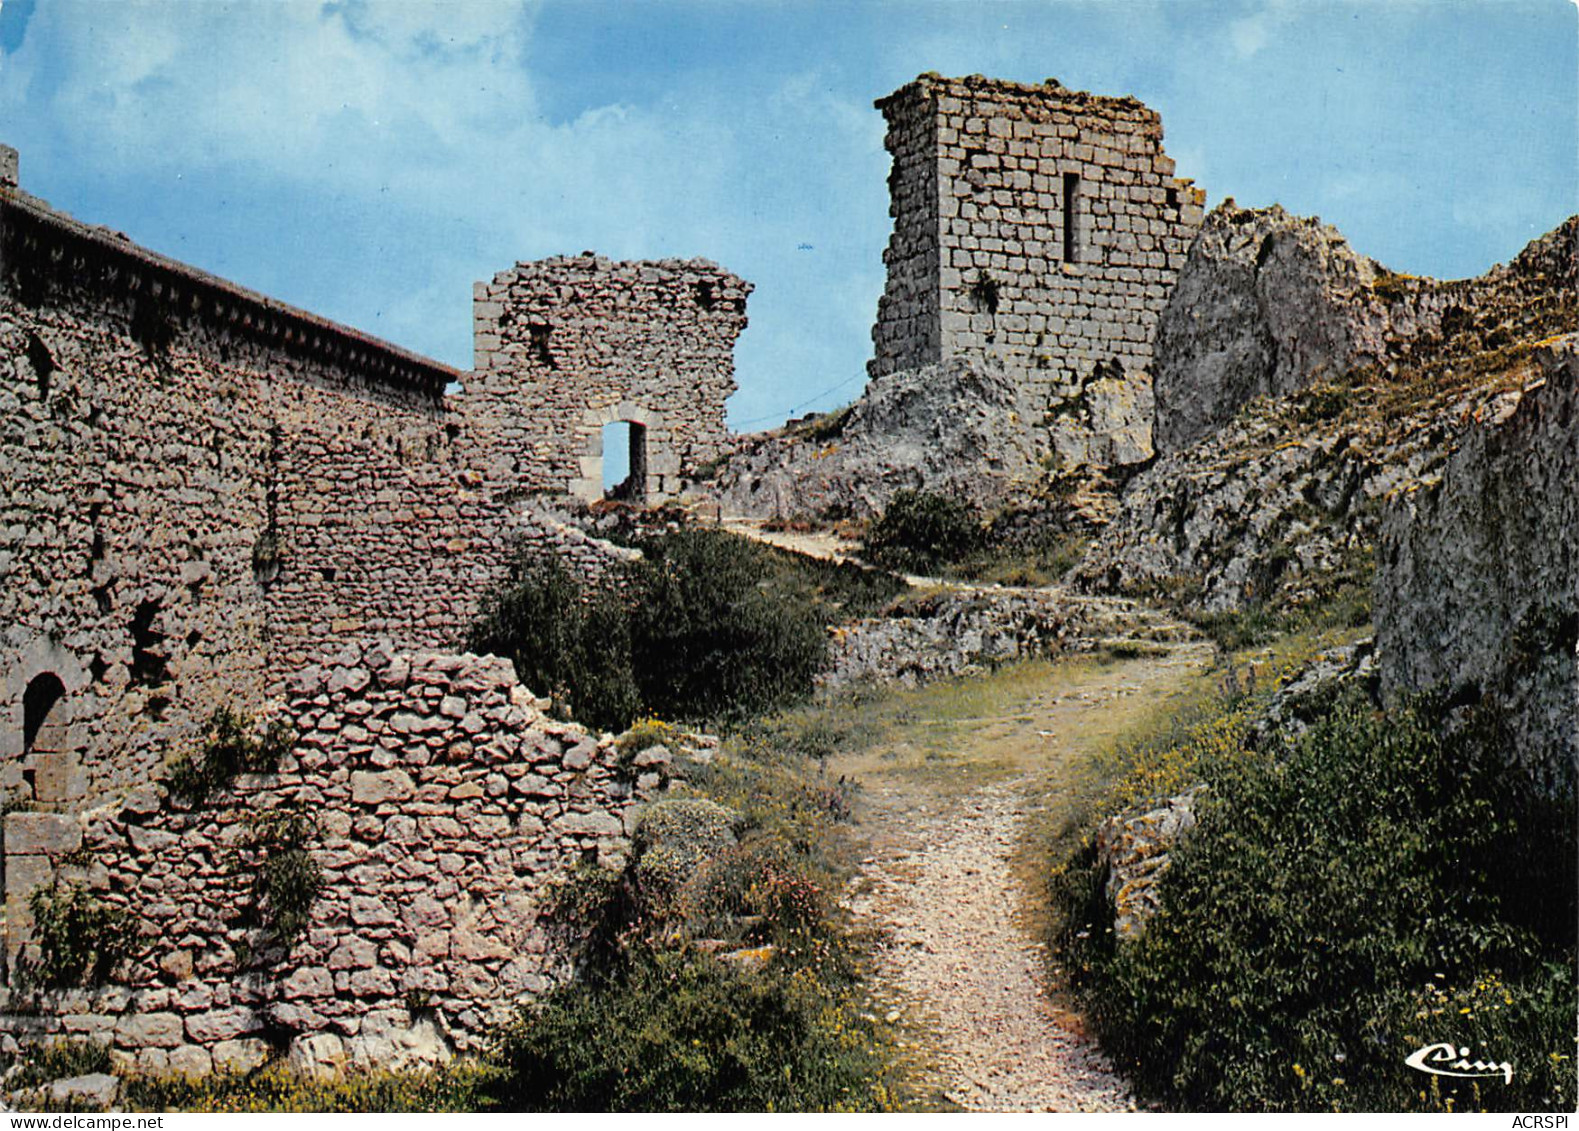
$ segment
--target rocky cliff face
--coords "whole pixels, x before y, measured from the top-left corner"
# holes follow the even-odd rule
[[[1380,317],[1371,300],[1378,265],[1353,251],[1341,233],[1314,220],[1289,216],[1278,206],[1259,211],[1240,209],[1230,199],[1209,214],[1158,326],[1155,372],[1156,422],[1154,441],[1159,452],[1175,452],[1222,426],[1245,404],[1259,396],[1282,397],[1321,377],[1344,374],[1367,347],[1374,349]]]
[[[1342,587],[1367,586],[1384,497],[1409,484],[1437,474],[1468,429],[1500,413],[1536,374],[1532,345],[1543,337],[1579,329],[1575,306],[1577,217],[1531,245],[1511,264],[1464,283],[1440,283],[1382,275],[1341,246],[1337,234],[1273,210],[1245,218],[1217,210],[1183,280],[1206,305],[1192,323],[1180,297],[1171,309],[1166,347],[1158,349],[1157,436],[1164,445],[1214,425],[1187,446],[1167,452],[1127,487],[1118,515],[1094,543],[1076,575],[1090,589],[1167,595],[1203,611],[1223,611],[1275,600],[1286,606],[1321,604]],[[1192,401],[1177,384],[1188,371],[1203,383]],[[1257,283],[1253,263],[1261,247],[1270,247]]]
[[[1464,332],[1487,331],[1487,318],[1503,325],[1505,340],[1489,342],[1493,348],[1519,339],[1507,316],[1539,299],[1543,281],[1573,280],[1573,221],[1528,247],[1517,260],[1478,279],[1446,283],[1396,274],[1352,249],[1343,235],[1313,218],[1293,217],[1277,206],[1262,210],[1240,209],[1230,199],[1209,215],[1159,323],[1154,364],[1156,413],[1154,440],[1158,453],[1175,453],[1228,423],[1242,407],[1260,396],[1279,398],[1369,365],[1394,378],[1402,368],[1439,352]]]
[[[755,517],[868,517],[879,513],[896,491],[907,488],[944,492],[990,509],[1038,477],[1048,442],[1046,432],[1028,427],[1030,420],[1040,421],[1040,410],[1029,403],[1023,384],[1006,372],[958,360],[874,378],[861,398],[847,409],[753,438],[730,461],[713,486],[726,513]]]
[[[1384,690],[1392,692],[1444,688],[1464,700],[1493,696],[1508,710],[1512,756],[1549,785],[1572,784],[1579,766],[1579,503],[1579,337],[1569,335],[1539,350],[1540,376],[1519,397],[1506,399],[1498,412],[1469,430],[1441,472],[1398,494],[1383,521],[1376,585],[1376,621]]]

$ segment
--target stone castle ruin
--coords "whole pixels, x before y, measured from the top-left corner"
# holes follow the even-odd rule
[[[141,915],[144,949],[110,999],[76,1000],[0,1028],[100,1037],[158,1069],[179,1049],[183,1069],[255,1057],[260,1032],[280,1024],[293,967],[349,1003],[331,1029],[347,1041],[363,1036],[358,1019],[413,988],[446,1003],[447,1043],[463,1043],[475,1009],[540,989],[556,960],[542,949],[512,966],[496,960],[507,931],[530,930],[526,895],[573,859],[620,852],[636,785],[613,775],[609,742],[552,728],[512,678],[451,655],[519,544],[560,555],[589,576],[630,554],[547,517],[530,499],[533,492],[595,493],[600,422],[630,419],[646,439],[638,496],[659,500],[718,449],[749,286],[708,263],[617,263],[586,257],[522,265],[478,289],[477,373],[463,373],[147,251],[114,232],[79,222],[20,189],[16,151],[0,148],[0,788],[11,812],[4,822],[5,953],[13,970],[30,936],[33,892],[62,878]],[[245,935],[222,918],[223,840],[255,790],[319,810],[322,855],[345,860],[345,910],[326,903],[307,939],[272,974],[235,959]],[[271,701],[300,734],[334,733],[333,752],[294,762],[315,772],[241,789],[205,823],[155,790],[220,705],[255,712]],[[331,935],[365,925],[357,899],[389,900],[386,865],[352,866],[351,839],[374,857],[397,825],[426,845],[402,870],[438,900],[421,921],[389,921],[387,952],[361,947],[351,968],[332,960]],[[516,881],[453,884],[450,865],[508,833]],[[400,788],[360,789],[358,774],[401,776]],[[289,690],[323,664],[322,686],[305,700]],[[309,1035],[321,1029],[316,1013],[287,1028]],[[452,963],[442,987],[419,967]],[[385,650],[376,666],[356,658],[376,641]],[[231,1019],[200,1021],[222,1002]],[[242,996],[237,978],[267,987]]]
[[[1133,463],[1149,457],[1150,371],[1155,326],[1203,217],[1204,194],[1189,181],[1174,178],[1174,162],[1163,153],[1161,117],[1133,98],[1109,98],[1068,90],[1054,80],[1033,86],[982,78],[945,79],[928,74],[876,103],[888,122],[886,146],[894,158],[890,184],[894,230],[885,254],[889,274],[873,332],[875,355],[868,368],[874,377],[957,358],[1014,372],[1045,408],[1058,454],[1071,463]],[[1075,421],[1066,420],[1099,389],[1116,395],[1114,409]]]
[[[1203,219],[1204,192],[1174,175],[1158,114],[1133,98],[1109,98],[1066,89],[1054,80],[1032,86],[974,76],[953,79],[926,74],[876,103],[887,119],[893,232],[884,255],[888,277],[874,326],[870,381],[862,397],[836,422],[758,437],[733,458],[716,488],[726,510],[765,517],[872,515],[899,489],[920,488],[959,496],[990,512],[1028,495],[1054,471],[1097,482],[1107,470],[1142,465],[1152,457],[1152,362],[1156,326]]]
[[[528,483],[590,501],[603,497],[603,426],[621,421],[630,425],[630,478],[624,494],[634,502],[658,502],[676,495],[697,469],[725,451],[724,403],[735,390],[732,347],[746,324],[745,308],[751,285],[705,260],[620,263],[587,254],[522,264],[475,288],[475,374],[469,374],[463,403],[485,449],[487,478],[495,484]]]
[[[680,497],[732,455],[710,490],[736,514],[872,515],[901,487],[939,488],[980,503],[1013,502],[1056,472],[1135,468],[1152,460],[1158,328],[1203,223],[1203,193],[1174,174],[1157,114],[1135,100],[983,79],[923,76],[884,99],[894,223],[866,393],[846,412],[739,444],[723,424],[751,285],[705,260],[618,263],[588,253],[514,265],[474,289],[475,368],[464,373],[201,272],[64,214],[20,189],[16,151],[0,147],[0,862],[8,991],[0,991],[0,1044],[19,1039],[93,1038],[147,1072],[248,1068],[280,1048],[305,1067],[398,1063],[477,1047],[509,1009],[569,974],[542,912],[548,887],[576,861],[624,859],[638,807],[684,771],[685,749],[620,757],[613,738],[550,719],[504,661],[455,652],[518,545],[557,555],[592,579],[631,555],[551,516],[541,496],[603,497],[605,428],[624,422],[632,451],[623,497],[646,504]],[[95,988],[22,993],[14,975],[36,953],[34,894],[76,888],[136,919],[136,944],[115,980]],[[249,919],[258,820],[301,810],[315,816],[306,842],[326,881],[303,932],[283,945]],[[178,797],[169,775],[219,706],[271,714],[299,736],[276,767],[239,776],[205,805]],[[1455,473],[1466,487],[1429,506],[1441,529],[1463,524],[1458,505],[1520,458],[1519,436],[1572,462],[1568,390]],[[1160,429],[1166,460],[1270,383],[1274,391],[1320,367],[1183,381],[1213,403]],[[1371,340],[1358,330],[1336,346],[1280,324],[1234,357],[1345,358]],[[1337,253],[1256,253],[1222,290],[1234,303]],[[1360,281],[1409,291],[1408,325],[1447,326],[1447,298],[1373,273]],[[1389,525],[1392,567],[1427,589],[1432,547]],[[1509,597],[1503,620],[1557,625],[1572,654],[1568,596],[1531,611]],[[1385,626],[1448,621],[1468,598],[1424,614],[1387,606]],[[1229,216],[1224,256],[1250,257],[1244,221]],[[1178,366],[1159,383],[1167,405],[1181,403]],[[1572,663],[1548,680],[1571,703]],[[1453,654],[1479,664],[1476,640]],[[1164,544],[1138,519],[1144,546]]]

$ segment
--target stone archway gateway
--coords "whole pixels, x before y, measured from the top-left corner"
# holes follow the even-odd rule
[[[671,435],[660,415],[628,402],[622,402],[611,407],[587,409],[582,426],[584,441],[578,479],[570,484],[570,493],[586,501],[595,501],[606,496],[636,503],[645,503],[656,494],[667,494],[663,480],[667,471],[677,466]],[[607,447],[611,439],[617,442],[623,438],[628,445],[628,473],[623,482],[610,486],[605,479],[605,458],[613,454]],[[628,424],[628,432],[622,437],[619,429],[610,426]],[[653,480],[655,473],[662,486],[656,492]]]
[[[521,264],[478,286],[474,308],[475,368],[457,399],[484,450],[496,456],[487,469],[499,487],[556,490],[590,502],[603,497],[604,427],[615,422],[630,423],[641,502],[654,503],[676,496],[698,468],[722,454],[728,443],[724,404],[734,389],[733,346],[746,324],[745,308],[751,285],[706,260],[618,262],[586,254]]]
[[[65,711],[61,705],[67,694],[63,681],[54,672],[47,672],[32,678],[23,694],[23,754],[63,752],[67,745]]]
[[[647,426],[633,421],[620,420],[602,426],[599,434],[600,454],[602,465],[601,481],[604,498],[640,504],[645,502],[648,494],[647,479]]]

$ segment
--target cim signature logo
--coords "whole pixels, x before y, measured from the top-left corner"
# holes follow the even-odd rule
[[[1468,1060],[1469,1049],[1444,1042],[1422,1046],[1406,1058],[1407,1065],[1420,1071],[1435,1075],[1462,1078],[1477,1078],[1502,1076],[1510,1086],[1513,1078],[1513,1068],[1510,1062],[1489,1062],[1477,1059],[1473,1061]]]

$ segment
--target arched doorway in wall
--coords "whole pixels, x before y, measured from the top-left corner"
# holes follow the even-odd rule
[[[23,755],[67,752],[67,712],[65,708],[66,687],[62,679],[52,671],[35,676],[28,684],[23,695]]]
[[[648,495],[647,472],[647,426],[634,421],[616,420],[603,426],[601,439],[603,497],[637,504],[645,503]]]
[[[91,718],[101,708],[98,699],[88,692],[90,676],[72,653],[43,633],[22,646],[8,665],[0,666],[0,797],[24,796],[47,805],[70,805],[81,799],[85,783],[80,770],[88,743]]]

